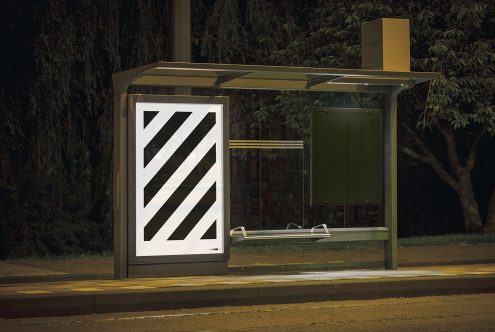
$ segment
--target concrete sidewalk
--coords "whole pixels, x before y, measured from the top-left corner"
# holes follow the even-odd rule
[[[341,250],[311,250],[307,250],[303,247],[293,247],[262,250],[249,250],[232,248],[229,269],[231,273],[287,273],[314,270],[328,270],[356,268],[383,268],[383,249],[375,247],[353,248]],[[32,260],[12,260],[0,261],[0,284],[6,284],[10,283],[73,280],[113,279],[113,257],[91,257],[89,258],[57,259],[53,260],[36,259]],[[399,247],[398,254],[400,267],[456,265],[495,263],[495,244],[406,247]]]
[[[137,311],[233,305],[247,305],[277,303],[291,303],[313,301],[362,299],[484,293],[495,292],[495,264],[482,264],[478,265],[408,268],[395,271],[377,270],[362,270],[307,272],[291,274],[239,275],[127,279],[125,280],[96,280],[6,284],[0,286],[0,317],[5,318],[102,313],[128,311]]]
[[[495,244],[483,245],[419,247],[399,248],[400,267],[399,271],[387,271],[382,269],[383,250],[369,248],[333,251],[271,252],[248,251],[233,253],[230,275],[112,280],[112,257],[43,261],[5,261],[0,263],[0,317],[6,318],[150,310],[210,306],[305,302],[311,301],[464,294],[495,292]],[[378,269],[357,269],[360,261],[379,262]],[[351,265],[352,269],[342,270],[343,261]]]

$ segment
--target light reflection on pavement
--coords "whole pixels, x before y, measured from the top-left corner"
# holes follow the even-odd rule
[[[89,293],[143,291],[151,291],[157,289],[170,289],[176,287],[202,287],[221,286],[242,287],[248,285],[252,285],[268,283],[290,283],[321,281],[344,281],[378,279],[376,280],[398,279],[402,278],[411,279],[430,277],[440,277],[495,274],[495,264],[481,264],[477,265],[453,266],[444,266],[421,268],[407,268],[396,270],[361,270],[304,272],[289,274],[235,275],[176,277],[127,279],[121,280],[99,280],[65,281],[10,284],[0,285],[0,296],[33,296],[60,293]]]

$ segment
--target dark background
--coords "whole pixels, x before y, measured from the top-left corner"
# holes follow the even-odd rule
[[[0,38],[2,47],[0,100],[0,257],[16,257],[94,253],[112,249],[113,238],[112,199],[113,101],[111,73],[168,58],[168,10],[166,1],[119,1],[115,0],[95,1],[54,0],[9,2],[3,4]],[[425,59],[431,56],[418,27],[426,25],[440,29],[447,29],[443,12],[450,2],[412,1],[399,5],[394,1],[353,2],[349,1],[288,1],[192,0],[192,62],[203,62],[315,66],[349,68],[360,68],[359,26],[362,22],[384,17],[405,17],[411,20],[412,70],[423,71],[433,70]],[[463,216],[456,194],[426,165],[399,153],[399,236],[464,232]],[[495,143],[488,135],[480,141],[477,164],[473,172],[474,185],[482,216],[486,214],[490,194],[495,182]],[[425,107],[428,86],[421,86],[399,98],[399,121],[415,128],[418,110]],[[433,151],[445,158],[444,147],[436,133],[426,130],[421,133]],[[493,5],[487,0],[486,26],[482,29],[493,38]],[[263,122],[259,114],[250,114],[243,121]],[[405,131],[399,128],[399,142],[407,142]]]

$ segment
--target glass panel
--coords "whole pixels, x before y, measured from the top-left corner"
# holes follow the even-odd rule
[[[371,227],[384,226],[382,214],[382,205],[347,205],[347,214],[346,223],[344,227]]]
[[[288,223],[293,223],[303,226],[303,181],[302,174],[303,160],[302,156],[303,150],[293,149],[261,149],[261,205],[260,209],[261,213],[261,229],[285,229]]]
[[[231,114],[230,112],[231,140],[255,140],[269,144],[296,141],[302,142],[304,149],[277,149],[271,148],[231,149],[231,228],[244,225],[247,230],[265,229],[263,230],[285,229],[288,223],[293,222],[307,229],[324,223],[331,227],[383,226],[382,205],[357,203],[350,206],[347,192],[343,200],[316,205],[309,205],[310,191],[309,179],[310,153],[310,121],[312,112],[330,107],[337,108],[381,107],[381,99],[369,96],[334,93],[253,91],[227,91],[223,93],[230,96]],[[335,268],[335,262],[330,263],[329,260],[353,261],[352,266],[357,266],[356,262],[368,261],[377,262],[380,267],[382,263],[382,243],[373,243],[370,250],[363,243],[282,244],[268,243],[264,245],[250,246],[231,246],[231,266],[265,271],[271,267],[275,271],[281,271],[281,264],[293,268],[313,268],[317,265],[326,264]],[[359,160],[363,139],[357,139],[352,142],[360,148],[353,160]],[[355,249],[349,249],[355,245],[363,250],[359,257],[355,257]],[[357,182],[361,182],[359,171],[355,178]],[[342,153],[348,158],[349,150]],[[346,186],[350,180],[344,177]]]
[[[256,140],[260,138],[258,114],[259,110],[259,91],[254,91],[247,90],[243,91],[228,91],[230,106],[230,140]]]
[[[260,155],[260,151],[251,149],[230,149],[231,189],[231,228],[242,226],[252,230],[260,228],[260,179],[259,175]]]
[[[235,148],[237,149],[230,149],[231,203],[231,228],[242,226],[249,230],[255,230],[261,228],[260,215],[260,158],[261,154],[259,149]],[[230,140],[258,140],[260,136],[259,129],[259,122],[256,117],[259,107],[259,91],[242,90],[238,91],[227,90],[223,93],[229,96],[230,110]]]
[[[277,149],[261,148],[261,209],[261,228],[266,229],[285,229],[289,223],[294,223],[303,227],[303,157],[302,132],[304,117],[296,116],[300,111],[299,105],[300,97],[294,93],[282,93],[263,90],[260,94],[260,106],[257,114],[260,126],[260,139],[266,144],[274,144],[279,145]],[[281,104],[281,100],[287,101]]]
[[[206,89],[194,89],[194,95],[224,95],[230,98],[230,140],[303,141],[304,150],[286,149],[231,149],[231,227],[244,226],[248,229],[284,229],[289,222],[294,222],[308,228],[324,223],[331,227],[345,227],[378,226],[383,225],[382,205],[377,203],[381,201],[381,180],[371,180],[366,176],[370,173],[382,172],[382,153],[370,169],[369,165],[363,170],[364,164],[358,161],[370,150],[366,145],[371,141],[362,138],[367,128],[362,129],[358,123],[350,129],[360,137],[350,133],[349,143],[355,147],[349,153],[350,162],[356,165],[355,170],[349,174],[349,190],[345,200],[310,205],[310,154],[311,148],[310,123],[313,112],[327,108],[347,108],[352,110],[349,114],[356,114],[358,108],[383,109],[384,97],[380,94],[316,92]],[[363,199],[362,190],[354,190],[363,186],[369,190],[365,192],[367,199]],[[381,119],[375,119],[376,125],[381,125]],[[376,112],[370,116],[377,118]]]
[[[325,224],[329,227],[346,227],[346,212],[345,205],[312,205],[306,204],[305,207],[307,211],[306,215],[308,216],[307,227],[310,228],[318,225]]]

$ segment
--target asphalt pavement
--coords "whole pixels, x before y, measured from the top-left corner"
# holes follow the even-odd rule
[[[138,312],[133,312],[55,317],[47,317],[0,320],[0,330],[15,332],[34,331],[39,332],[52,331],[168,331],[336,331],[399,331],[403,332],[432,331],[495,331],[495,294],[478,294],[472,295],[437,296],[364,300],[308,302],[301,303],[246,306],[230,306]]]

